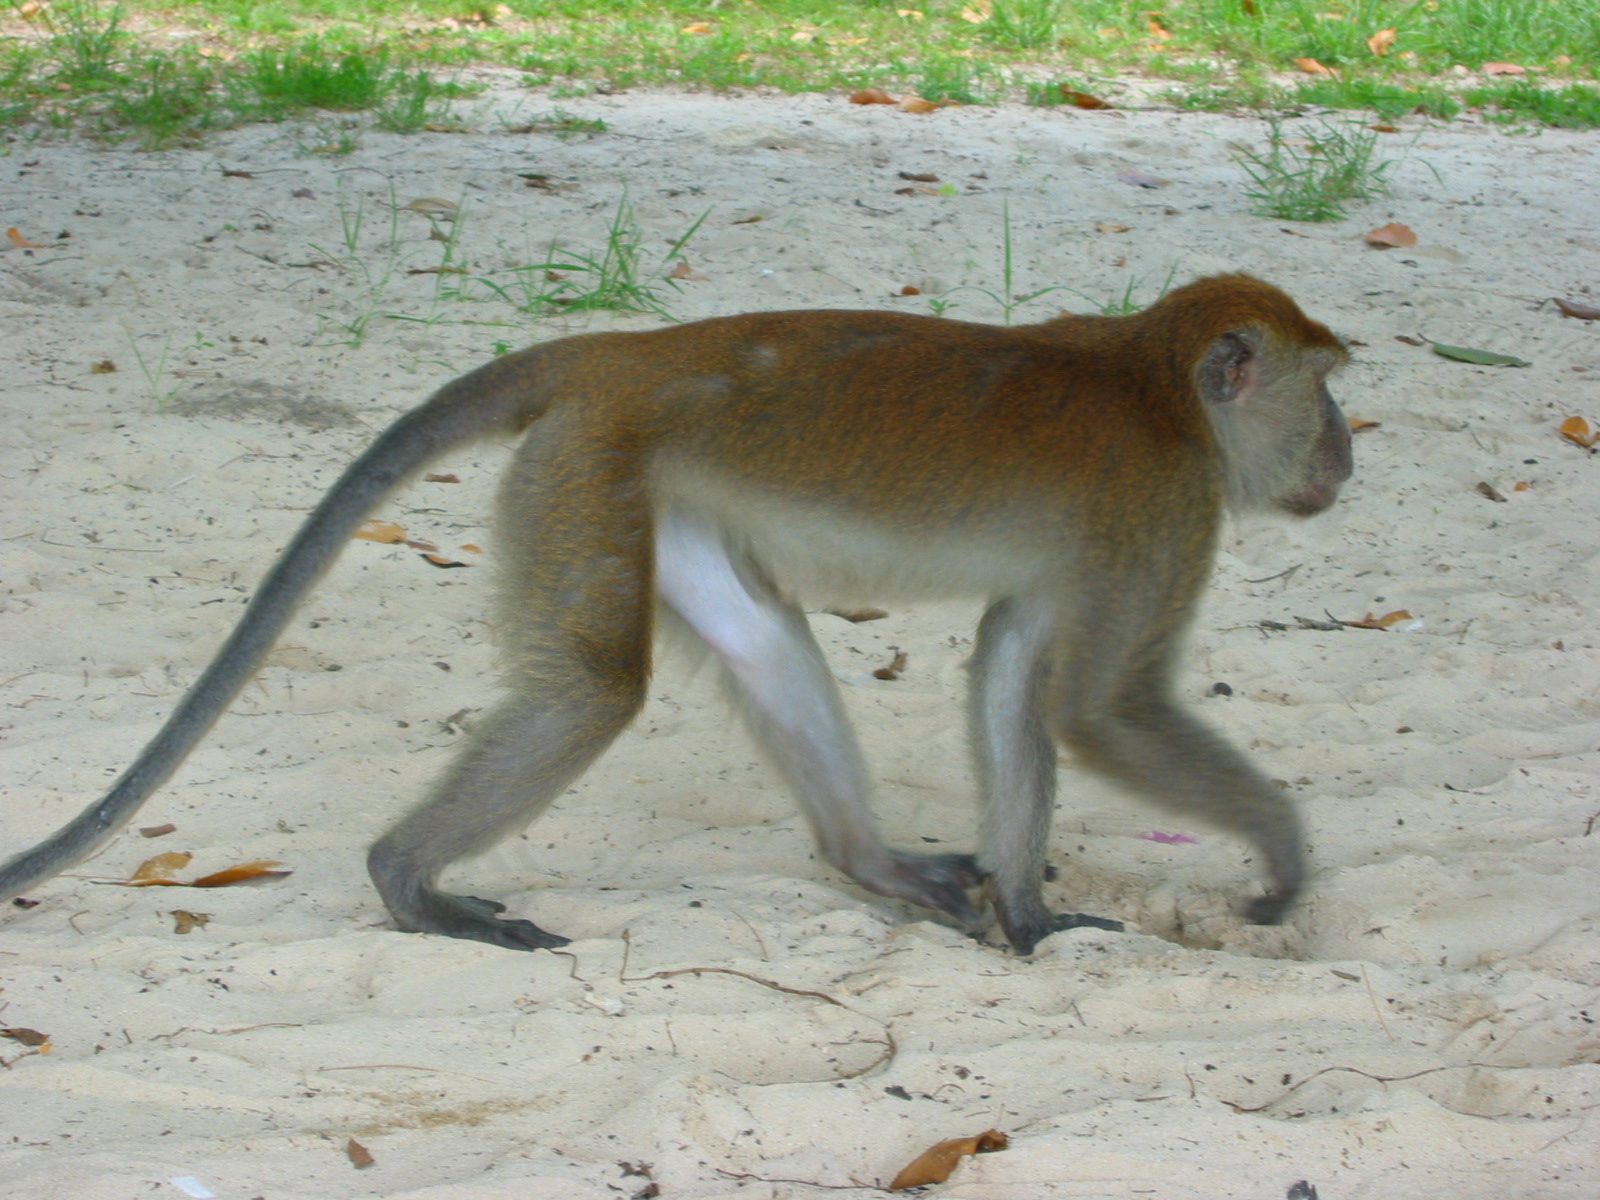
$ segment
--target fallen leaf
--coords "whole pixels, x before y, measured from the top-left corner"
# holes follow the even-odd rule
[[[926,183],[937,183],[941,181],[936,174],[928,173],[918,173],[901,171],[897,173],[899,178],[908,181]]]
[[[218,888],[256,879],[283,877],[293,872],[283,863],[271,860],[253,860],[198,878],[188,885],[197,888]]]
[[[1346,627],[1380,630],[1386,630],[1401,621],[1411,619],[1412,614],[1407,610],[1396,610],[1379,617],[1375,617],[1369,611],[1362,620],[1339,622]]]
[[[1356,433],[1371,429],[1375,429],[1381,427],[1379,422],[1356,418],[1347,418],[1347,422],[1351,432]]]
[[[464,551],[476,554],[482,554],[481,548],[475,544],[468,543],[461,545],[460,549]]]
[[[1455,346],[1429,341],[1434,353],[1447,358],[1477,365],[1527,367],[1532,363],[1514,356],[1480,349]]]
[[[127,881],[129,886],[144,886],[155,883],[172,883],[171,876],[188,865],[193,856],[186,852],[166,852],[152,857],[140,864]]]
[[[6,233],[14,248],[22,249],[47,248],[44,246],[27,240],[16,227],[9,227]]]
[[[759,213],[748,217],[734,220],[729,223],[733,225],[738,225],[758,223],[763,220],[763,215]]]
[[[938,1143],[923,1152],[897,1174],[889,1186],[890,1191],[901,1190],[945,1182],[953,1172],[962,1158],[1006,1149],[1009,1143],[1008,1135],[992,1129],[973,1137],[952,1139]]]
[[[424,197],[411,200],[402,206],[402,210],[417,212],[432,219],[453,220],[459,212],[458,206],[449,200],[430,197]]]
[[[1414,246],[1418,239],[1413,230],[1404,224],[1392,222],[1370,231],[1365,236],[1365,240],[1368,245],[1382,249]]]
[[[138,831],[141,837],[148,838],[154,838],[168,835],[176,831],[176,826],[170,823],[160,825],[140,828]]]
[[[1069,88],[1064,85],[1058,85],[1064,101],[1070,105],[1085,110],[1113,109],[1112,104],[1091,94]]]
[[[921,294],[921,289],[911,285],[904,285],[898,294],[904,296],[913,296]]]
[[[876,608],[859,609],[853,610],[830,608],[824,611],[853,623],[860,623],[882,619],[888,616],[887,610]]]
[[[1583,448],[1592,448],[1600,439],[1600,434],[1592,430],[1586,419],[1580,416],[1572,416],[1564,420],[1559,428],[1559,433],[1561,437]]]
[[[224,168],[222,168],[222,176],[225,178],[232,178],[255,179],[254,174],[248,171]]]
[[[1163,844],[1198,844],[1198,839],[1189,835],[1168,833],[1157,831],[1150,831],[1139,835],[1142,840],[1148,840]]]
[[[1379,57],[1384,56],[1393,45],[1396,39],[1398,32],[1396,28],[1385,28],[1377,31],[1365,41],[1372,54]]]
[[[115,373],[117,370],[116,364],[111,360],[107,359],[92,363],[90,369],[92,374],[104,374]]]
[[[1154,14],[1147,16],[1147,31],[1153,37],[1162,41],[1170,40],[1171,35],[1163,26]]]
[[[1116,178],[1120,181],[1133,186],[1148,189],[1154,189],[1168,186],[1171,181],[1167,179],[1146,174],[1142,172],[1130,170],[1119,173]]]
[[[1507,502],[1506,497],[1490,484],[1484,481],[1479,481],[1474,489],[1491,501],[1503,503]]]
[[[1395,335],[1395,340],[1408,345],[1420,347],[1427,344],[1423,339],[1411,337],[1406,335]]]
[[[431,274],[438,275],[449,274],[464,275],[468,272],[462,267],[444,265],[419,268],[409,268],[406,273],[410,275],[424,275]],[[432,230],[429,237],[434,240],[446,241],[450,240],[440,234],[438,230]]]
[[[1526,68],[1517,64],[1502,62],[1484,62],[1482,69],[1483,73],[1490,76],[1525,76],[1527,72]]]
[[[896,103],[893,97],[880,88],[865,88],[852,93],[849,98],[850,103],[860,105],[886,104],[891,105]]]
[[[425,553],[438,551],[438,547],[435,543],[422,539],[415,539],[407,538],[403,544],[412,549]]]
[[[432,553],[423,553],[422,558],[434,566],[442,569],[463,568],[469,567],[471,564],[462,561],[451,559]]]
[[[992,18],[992,5],[989,0],[977,0],[977,2],[962,9],[959,15],[964,20],[973,24],[982,24]]]
[[[1103,234],[1121,233],[1130,231],[1132,227],[1112,222],[1097,222],[1095,226],[1096,231]]]
[[[900,111],[916,114],[924,114],[936,111],[941,106],[936,103],[920,97],[908,97],[899,104]]]
[[[385,544],[392,544],[403,542],[406,536],[402,527],[394,523],[375,519],[364,522],[353,535],[357,539],[370,540]]]
[[[872,671],[874,678],[890,681],[898,679],[907,665],[908,657],[907,653],[895,647],[891,647],[894,657],[889,665]]]
[[[1513,491],[1518,492],[1525,492],[1531,490],[1532,484],[1527,481],[1517,481],[1513,487]]]
[[[694,22],[682,28],[680,32],[684,34],[701,36],[711,34],[713,31],[712,26],[704,22]]]
[[[450,473],[436,473],[430,472],[424,475],[425,482],[445,483],[454,484],[460,482],[457,475]]]
[[[347,1141],[345,1152],[349,1160],[355,1168],[360,1169],[372,1166],[375,1160],[372,1154],[361,1144],[352,1138]]]
[[[918,185],[916,186],[909,186],[896,189],[894,194],[907,196],[918,195],[925,195],[936,196],[940,194],[938,190],[930,187]]]
[[[1400,129],[1396,126],[1385,122],[1378,122],[1367,125],[1370,130],[1382,133],[1398,133]]]
[[[33,1029],[21,1027],[0,1028],[0,1036],[17,1042],[32,1049],[48,1045],[50,1041],[49,1035]]]
[[[40,0],[29,0],[18,7],[18,15],[25,20],[32,21],[46,11],[48,5]]]
[[[1317,59],[1307,57],[1294,59],[1295,66],[1304,73],[1324,77],[1336,77],[1337,73],[1332,69],[1322,64]]]
[[[1587,320],[1593,320],[1600,319],[1600,309],[1559,298],[1552,298],[1554,303],[1564,316]]]
[[[924,19],[925,15],[923,11],[914,9],[904,8],[896,10],[897,15],[904,19],[915,21],[920,21]]]
[[[169,913],[175,920],[174,932],[178,935],[185,935],[208,924],[210,919],[210,914],[204,913],[196,913],[185,910],[173,910]]]

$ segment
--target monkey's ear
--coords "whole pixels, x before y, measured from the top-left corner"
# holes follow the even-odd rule
[[[1244,330],[1224,333],[1209,348],[1198,366],[1198,379],[1202,398],[1209,402],[1219,403],[1233,400],[1254,386],[1259,372],[1258,357],[1253,338]]]

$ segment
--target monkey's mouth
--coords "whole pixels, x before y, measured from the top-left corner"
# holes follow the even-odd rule
[[[1343,480],[1313,484],[1296,493],[1281,500],[1281,507],[1289,514],[1300,517],[1309,517],[1319,514],[1333,505],[1339,494]]]

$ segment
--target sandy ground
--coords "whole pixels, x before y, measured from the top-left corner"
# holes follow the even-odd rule
[[[1286,288],[1353,343],[1357,360],[1337,385],[1358,436],[1357,473],[1336,511],[1304,525],[1251,521],[1230,527],[1180,689],[1305,805],[1317,874],[1309,900],[1282,931],[1247,928],[1227,915],[1256,886],[1242,846],[1203,829],[1179,826],[1063,765],[1055,903],[1125,918],[1136,932],[1051,937],[1029,961],[969,939],[844,882],[813,854],[803,827],[703,672],[668,658],[646,717],[545,821],[457,873],[463,885],[574,939],[569,954],[514,952],[393,932],[361,868],[364,844],[417,795],[493,694],[485,617],[492,534],[482,524],[505,446],[484,446],[433,468],[460,482],[416,482],[378,514],[472,566],[440,571],[411,549],[357,542],[305,609],[232,713],[134,824],[177,831],[156,841],[125,833],[0,923],[0,1023],[49,1035],[48,1054],[0,1039],[0,1196],[99,1199],[214,1194],[227,1200],[869,1196],[925,1145],[995,1127],[1010,1149],[971,1160],[937,1194],[967,1200],[1039,1197],[1284,1198],[1301,1179],[1327,1200],[1592,1197],[1600,1192],[1600,462],[1556,434],[1565,417],[1600,420],[1600,330],[1540,303],[1600,286],[1600,139],[1411,123],[1384,142],[1391,196],[1339,224],[1302,227],[1251,216],[1228,144],[1260,137],[1259,122],[1164,112],[949,110],[923,117],[831,97],[723,99],[646,93],[560,102],[610,132],[564,140],[518,129],[550,99],[505,85],[462,109],[471,133],[363,135],[344,158],[312,153],[313,128],[252,127],[197,150],[164,153],[13,142],[1,164],[3,220],[44,249],[0,251],[0,843],[8,853],[44,835],[106,786],[171,707],[237,613],[241,601],[311,503],[373,432],[502,343],[646,326],[654,317],[522,318],[471,276],[510,288],[553,238],[591,253],[626,193],[657,265],[668,243],[710,209],[686,253],[698,278],[662,291],[678,318],[815,305],[927,312],[929,296],[965,285],[1000,291],[1003,213],[1009,204],[1017,292],[1068,285],[1018,309],[1018,320],[1154,297],[1168,277],[1250,270]],[[886,830],[901,844],[971,846],[974,802],[960,735],[963,662],[973,629],[970,605],[893,612],[870,625],[815,615],[880,780]],[[294,874],[258,887],[120,890],[147,855],[187,849],[186,878],[250,859],[283,860]],[[1528,369],[1470,367],[1398,335],[1514,352]],[[460,206],[453,246],[430,237],[434,222],[403,205],[434,198]],[[1295,618],[1411,615],[1387,631],[1301,628]],[[1420,236],[1411,250],[1365,247],[1361,235],[1396,219]],[[998,321],[1001,310],[978,290],[953,291],[954,316]],[[174,908],[209,914],[209,925],[175,932]],[[1130,170],[1171,181],[1148,190],[1117,179]],[[871,670],[907,651],[897,682]],[[376,1161],[359,1169],[346,1156],[354,1138]]]

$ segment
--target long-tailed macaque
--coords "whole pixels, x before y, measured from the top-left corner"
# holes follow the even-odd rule
[[[1156,802],[1245,837],[1264,858],[1270,889],[1246,907],[1249,921],[1277,923],[1304,883],[1302,828],[1290,801],[1239,754],[1182,709],[1171,695],[1175,655],[1210,570],[1224,505],[1311,515],[1330,506],[1351,471],[1349,428],[1324,382],[1348,357],[1340,342],[1278,289],[1245,275],[1221,275],[1182,286],[1142,313],[1118,318],[1069,316],[1014,329],[882,312],[760,312],[656,330],[568,336],[494,361],[449,384],[391,426],[341,476],[270,571],[231,637],[140,756],[99,803],[0,869],[0,899],[16,895],[100,847],[171,774],[250,677],[302,599],[376,502],[424,462],[473,438],[523,434],[499,496],[497,549],[508,695],[475,729],[433,793],[371,847],[368,869],[397,926],[522,949],[560,946],[567,940],[524,920],[502,919],[503,904],[440,891],[440,872],[532,820],[594,761],[644,704],[658,605],[714,652],[760,743],[794,790],[825,859],[869,891],[927,906],[973,932],[983,924],[972,893],[981,887],[1013,948],[1024,955],[1052,931],[1092,919],[1052,914],[1042,896],[1059,738],[1083,764]],[[987,599],[973,654],[970,725],[984,807],[977,855],[921,855],[885,846],[869,811],[867,774],[835,684],[796,598],[855,600],[957,595]]]

